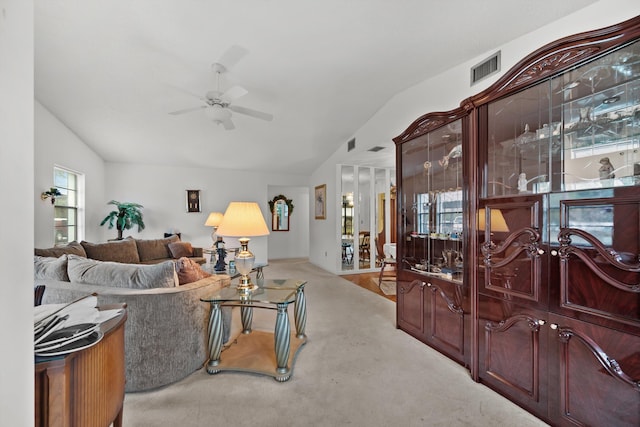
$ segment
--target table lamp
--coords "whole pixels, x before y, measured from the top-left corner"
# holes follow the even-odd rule
[[[237,237],[241,246],[240,252],[235,257],[236,270],[241,274],[240,283],[237,289],[242,293],[247,293],[254,289],[254,285],[251,283],[249,275],[255,263],[255,255],[249,251],[248,247],[249,237],[258,236],[262,236],[270,234],[260,208],[258,204],[254,202],[231,202],[225,212],[223,220],[219,226],[217,232],[219,235],[227,237]]]
[[[492,234],[495,232],[508,232],[510,231],[503,215],[500,209],[494,208],[490,208],[490,216],[489,220],[490,232]],[[481,208],[478,213],[478,218],[477,216],[478,224],[478,231],[485,231],[486,227],[486,212],[484,208]]]
[[[213,231],[212,231],[211,235],[213,242],[214,246],[215,245],[217,238],[217,233],[216,233],[219,226],[223,219],[223,214],[220,212],[211,212],[208,217],[205,223],[205,226],[209,226],[213,227]]]

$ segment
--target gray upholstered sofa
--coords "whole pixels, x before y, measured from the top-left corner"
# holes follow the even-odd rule
[[[199,300],[230,284],[229,275],[215,275],[178,286],[171,281],[171,267],[175,263],[171,261],[156,265],[137,265],[95,261],[72,255],[64,255],[59,258],[34,257],[34,283],[45,286],[42,304],[65,303],[91,293],[98,293],[98,304],[127,303],[128,318],[125,327],[125,352],[126,392],[132,392],[157,388],[182,379],[202,367],[208,356],[208,320],[211,306]],[[127,280],[139,289],[124,287]],[[100,283],[101,277],[113,284]],[[96,272],[101,268],[107,268],[108,272]],[[163,287],[153,287],[155,283]]]

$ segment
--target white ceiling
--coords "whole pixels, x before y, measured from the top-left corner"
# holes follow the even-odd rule
[[[306,175],[312,172],[398,92],[532,30],[590,4],[596,0],[493,0],[489,2],[473,0],[351,0],[35,0],[35,97],[106,161],[287,172]],[[220,81],[222,91],[239,84],[250,92],[232,104],[274,114],[275,119],[269,122],[233,113],[236,129],[228,131],[209,120],[202,110],[174,117],[168,112],[201,105],[201,101],[186,92],[201,94],[216,87],[211,66],[235,44],[249,51]]]

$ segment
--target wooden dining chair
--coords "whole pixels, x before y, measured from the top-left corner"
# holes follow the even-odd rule
[[[361,231],[359,238],[359,256],[361,261],[370,261],[370,233],[367,231]]]
[[[386,257],[384,253],[384,243],[382,239],[377,238],[375,239],[376,249],[376,258],[377,264],[381,265],[379,276],[378,285],[380,287],[384,278],[386,277],[395,280],[396,276],[396,259],[391,257]]]

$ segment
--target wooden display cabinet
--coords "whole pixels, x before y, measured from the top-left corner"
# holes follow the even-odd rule
[[[640,278],[640,68],[640,41],[625,43],[622,39],[638,32],[638,18],[631,31],[617,29],[621,46],[593,59],[561,64],[569,68],[555,74],[532,79],[503,93],[498,83],[476,98],[489,101],[477,103],[479,176],[478,189],[478,218],[476,265],[478,282],[478,379],[542,418],[559,425],[587,424],[593,421],[617,420],[612,425],[637,425],[640,421],[637,367],[640,336],[640,307],[638,282]],[[523,67],[506,75],[529,74],[542,59],[551,57],[543,50],[522,61]],[[623,395],[627,406],[614,415],[618,397]],[[602,44],[609,43],[611,34],[600,39]],[[609,396],[603,390],[616,391]]]
[[[464,110],[460,109],[448,113],[427,115],[418,119],[401,135],[393,140],[399,145],[398,154],[399,193],[398,198],[400,225],[398,232],[398,300],[397,323],[400,328],[464,365],[469,363],[469,349],[465,337],[470,327],[469,289],[465,285],[465,243],[463,237],[466,212],[464,205],[465,176],[464,147],[468,124]]]
[[[640,208],[640,16],[620,24],[560,39],[528,55],[486,90],[461,102],[460,110],[424,115],[397,138],[398,188],[398,326],[457,361],[469,366],[471,376],[554,426],[593,425],[640,426]],[[446,277],[432,271],[443,245],[454,243],[449,239],[439,242],[437,198],[457,188],[448,179],[440,179],[434,164],[444,166],[442,134],[455,121],[462,123],[461,154],[457,161],[462,174],[459,181],[462,191],[462,230],[459,247],[463,268]]]

